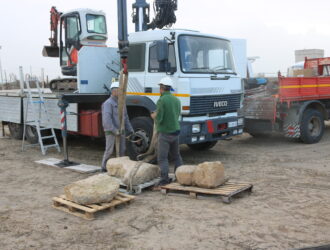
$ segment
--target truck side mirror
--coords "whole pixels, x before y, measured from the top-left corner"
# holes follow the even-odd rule
[[[168,42],[165,40],[157,40],[159,41],[155,41],[151,46],[152,47],[156,47],[157,53],[157,59],[159,62],[163,62],[168,60],[169,55],[169,51]]]

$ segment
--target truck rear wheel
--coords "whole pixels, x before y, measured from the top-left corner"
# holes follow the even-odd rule
[[[22,124],[12,123],[8,123],[8,127],[12,138],[19,140],[21,140],[23,137],[23,126]]]
[[[148,117],[140,116],[134,118],[130,121],[133,128],[136,134],[138,134],[138,138],[132,138],[133,140],[137,140],[143,138],[141,142],[133,143],[128,140],[126,144],[127,148],[127,153],[131,160],[136,160],[137,156],[147,151],[150,145],[153,133],[153,120]]]
[[[202,151],[204,150],[208,150],[214,147],[217,143],[217,141],[210,141],[212,142],[208,142],[193,144],[187,144],[188,147],[194,150]]]
[[[301,133],[300,139],[305,143],[306,143],[310,144],[319,142],[323,135],[325,126],[324,124],[324,120],[323,116],[319,111],[311,109],[308,109],[304,112],[300,127]]]
[[[26,139],[29,143],[34,144],[38,143],[38,134],[36,129],[32,126],[26,126]]]

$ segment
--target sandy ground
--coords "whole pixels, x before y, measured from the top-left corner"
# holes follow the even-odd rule
[[[118,209],[111,213],[102,213],[93,221],[87,221],[51,208],[51,197],[62,194],[64,185],[89,176],[62,169],[38,165],[33,161],[49,157],[63,158],[60,154],[50,153],[44,158],[38,149],[29,149],[24,152],[20,151],[20,141],[7,138],[0,138],[0,249],[291,249],[330,243],[330,127],[327,126],[325,136],[319,144],[307,145],[275,136],[268,138],[256,139],[246,135],[227,141],[220,142],[214,149],[206,152],[195,152],[183,145],[181,151],[185,163],[190,164],[213,160],[220,160],[225,164],[227,176],[234,180],[254,183],[254,193],[235,199],[229,206],[216,199],[204,199],[198,200],[170,195],[166,196],[156,192],[148,191],[138,196],[132,204]],[[69,140],[70,154],[73,160],[96,165],[100,163],[103,151],[103,142],[80,138],[73,138]]]

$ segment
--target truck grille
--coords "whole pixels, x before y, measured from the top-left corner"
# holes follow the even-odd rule
[[[240,107],[240,102],[241,94],[231,94],[233,95],[211,96],[191,96],[190,101],[190,114],[194,115],[199,114],[221,113],[226,112],[236,112]]]

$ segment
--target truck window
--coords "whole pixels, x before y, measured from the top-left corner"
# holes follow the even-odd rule
[[[143,43],[139,44],[130,44],[128,56],[128,70],[132,72],[143,72],[145,69],[145,48],[147,46]]]
[[[79,18],[75,16],[68,16],[67,19],[66,27],[66,31],[67,39],[69,39],[77,41],[79,37],[80,29],[80,27]]]
[[[149,72],[154,73],[161,72],[166,72],[165,65],[163,62],[159,62],[157,58],[157,49],[155,45],[154,47],[150,47],[149,52]],[[171,44],[169,46],[169,57],[168,61],[170,64],[171,70],[172,72],[176,72],[176,68],[175,51],[174,46],[175,45]]]
[[[90,33],[106,34],[106,24],[105,17],[102,15],[96,15],[88,14],[86,15],[87,25],[87,31]]]
[[[181,66],[182,71],[186,73],[234,73],[235,68],[234,67],[233,59],[230,42],[226,40],[222,39],[208,37],[185,35],[181,35],[179,38],[179,51]]]

